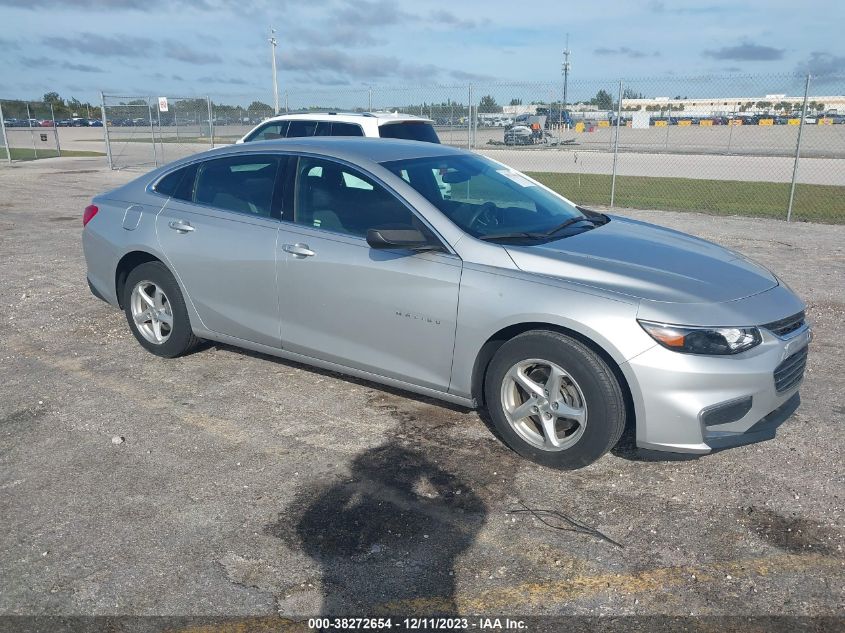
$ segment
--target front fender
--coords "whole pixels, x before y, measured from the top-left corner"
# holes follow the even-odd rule
[[[618,298],[574,288],[568,284],[545,278],[536,278],[517,271],[506,273],[468,266],[464,270],[461,283],[450,393],[463,397],[472,397],[475,363],[485,344],[503,330],[526,324],[546,325],[570,330],[591,341],[605,352],[619,365],[654,346],[655,342],[642,329],[635,320],[639,302],[622,297]]]

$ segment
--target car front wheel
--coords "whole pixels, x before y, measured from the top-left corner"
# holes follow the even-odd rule
[[[591,349],[575,339],[555,331],[531,331],[520,335],[503,344],[492,359],[485,378],[485,400],[492,422],[505,443],[518,453],[540,464],[561,469],[576,469],[592,463],[613,447],[619,439],[625,427],[626,409],[619,381],[603,359]]]

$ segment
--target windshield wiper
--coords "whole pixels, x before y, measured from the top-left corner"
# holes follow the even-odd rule
[[[485,241],[493,241],[511,239],[544,239],[547,237],[545,233],[523,232],[514,232],[510,233],[505,233],[485,235],[478,236],[478,239]]]
[[[586,216],[581,217],[576,217],[570,218],[561,223],[550,230],[542,234],[545,237],[549,237],[557,233],[567,227],[583,221],[589,222],[595,225],[601,225],[605,223],[604,221],[598,218],[593,218]]]

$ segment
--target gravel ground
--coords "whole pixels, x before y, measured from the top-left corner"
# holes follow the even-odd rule
[[[0,169],[0,493],[0,614],[314,615],[323,612],[549,614],[842,615],[845,602],[845,456],[842,423],[845,418],[845,227],[650,211],[625,211],[627,215],[684,230],[736,249],[774,269],[808,302],[815,333],[801,408],[772,441],[689,460],[656,459],[639,453],[627,439],[597,464],[576,472],[557,472],[526,462],[497,442],[478,414],[357,380],[216,344],[185,358],[165,361],[143,351],[128,331],[123,315],[88,294],[80,244],[81,214],[90,197],[132,176],[102,169],[102,159],[55,159]],[[526,513],[509,512],[526,507],[557,510],[608,537],[561,522],[556,530]]]

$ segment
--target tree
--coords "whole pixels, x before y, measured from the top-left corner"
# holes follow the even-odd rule
[[[613,106],[613,100],[612,96],[608,92],[603,89],[601,89],[591,101],[591,104],[596,106],[600,110],[611,110]]]
[[[479,106],[479,112],[492,113],[501,112],[502,110],[501,106],[498,105],[494,97],[490,95],[486,95],[481,98]]]
[[[64,105],[64,101],[57,92],[49,92],[44,94],[42,99],[45,104]]]
[[[512,98],[510,102],[509,106],[518,106],[522,105],[522,99],[518,98]]]
[[[259,111],[263,112],[268,111],[272,111],[273,107],[268,104],[258,101],[254,101],[246,108],[251,111]]]
[[[622,95],[623,100],[630,99],[643,99],[644,97],[643,93],[638,92],[631,88],[624,88]]]

